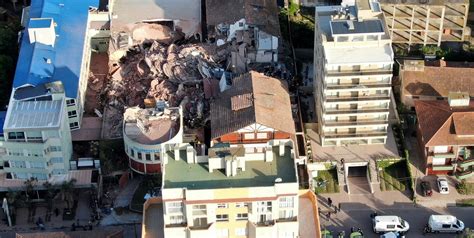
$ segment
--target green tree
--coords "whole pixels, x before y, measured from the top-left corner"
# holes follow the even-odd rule
[[[13,21],[6,23],[0,23],[0,110],[4,110],[9,100],[11,92],[13,77],[14,77],[16,61],[18,57],[18,33],[21,29],[19,21]]]
[[[51,183],[47,181],[43,183],[43,187],[44,187],[46,192],[45,195],[45,199],[47,203],[47,207],[49,211],[51,211],[53,207],[53,201],[55,194],[55,189]]]

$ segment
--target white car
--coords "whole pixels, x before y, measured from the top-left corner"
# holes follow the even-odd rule
[[[446,178],[438,178],[437,181],[438,188],[440,193],[443,194],[449,194],[449,189],[448,182]]]
[[[407,233],[410,227],[407,221],[403,220],[401,217],[388,215],[383,215],[381,216],[376,216],[372,218],[373,227],[373,231],[378,234],[379,233],[395,232],[400,233]]]

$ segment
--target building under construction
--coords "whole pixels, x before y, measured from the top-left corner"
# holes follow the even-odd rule
[[[469,8],[469,0],[380,0],[380,5],[384,13],[386,22],[390,32],[393,43],[420,44],[426,45],[429,44],[435,44],[439,46],[443,41],[464,41],[466,36],[470,36],[470,30],[466,26]]]

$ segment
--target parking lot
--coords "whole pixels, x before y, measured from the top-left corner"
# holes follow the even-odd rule
[[[370,216],[374,211],[377,211],[378,215],[396,215],[401,217],[409,223],[410,229],[406,236],[407,237],[430,237],[451,238],[457,236],[454,234],[429,234],[425,236],[423,234],[423,229],[427,222],[430,215],[439,214],[453,215],[464,222],[466,227],[470,228],[474,227],[474,218],[472,215],[474,208],[462,208],[458,207],[438,208],[415,207],[412,203],[396,203],[391,206],[381,206],[376,210],[364,203],[353,202],[355,203],[341,203],[341,212],[334,214],[328,219],[325,212],[328,208],[322,204],[322,213],[320,217],[322,227],[332,231],[334,235],[343,230],[348,234],[350,233],[350,227],[361,228],[364,232],[365,237],[380,237],[372,231],[372,224]]]

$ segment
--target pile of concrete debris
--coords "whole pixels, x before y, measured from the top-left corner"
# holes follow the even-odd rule
[[[106,111],[110,111],[108,122],[114,124],[113,128],[119,129],[123,119],[124,108],[133,106],[152,107],[159,101],[167,101],[170,107],[182,106],[185,126],[189,128],[202,128],[209,119],[209,106],[208,97],[205,96],[203,80],[216,82],[213,72],[217,69],[222,69],[229,52],[224,49],[219,52],[217,45],[205,44],[187,44],[181,45],[161,43],[157,41],[146,41],[143,43],[130,47],[125,56],[116,63],[111,64],[116,66],[111,72],[111,78],[104,92],[104,100]]]

